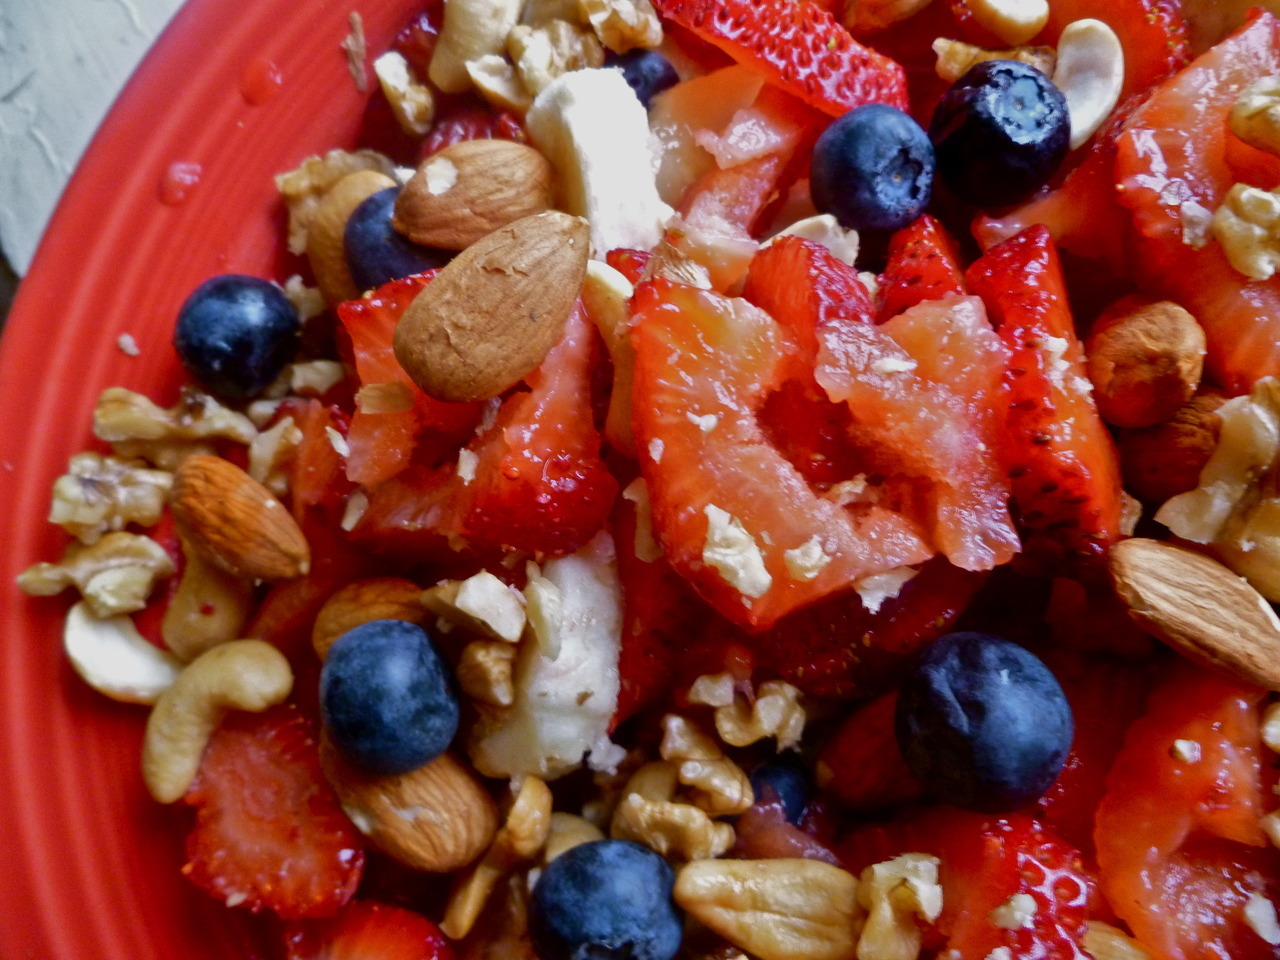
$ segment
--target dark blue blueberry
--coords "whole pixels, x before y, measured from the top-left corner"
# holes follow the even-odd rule
[[[997,60],[979,63],[965,73],[943,97],[933,115],[929,132],[935,147],[940,179],[960,198],[981,207],[998,207],[1021,202],[1046,183],[1058,168],[1069,149],[1070,125],[1065,97],[1047,77],[1034,67],[1015,61]]]
[[[532,944],[539,960],[671,960],[682,941],[682,921],[672,897],[675,873],[661,856],[631,841],[601,840],[579,845],[553,859],[540,876],[530,898],[529,925]]]
[[[216,395],[229,399],[243,399],[255,395],[275,379],[296,350],[301,320],[279,286],[252,276],[229,274],[207,279],[190,294],[180,309],[174,333],[174,346],[186,371]]]
[[[798,824],[808,804],[811,791],[808,775],[799,764],[782,758],[776,758],[759,765],[751,771],[749,778],[754,792],[755,802],[780,801],[787,820],[794,824]]]
[[[933,146],[924,131],[910,116],[886,104],[867,104],[849,112],[832,122],[815,143],[810,168],[810,189],[813,202],[820,211],[834,215],[845,228],[882,231],[897,230],[913,221],[924,209],[930,200],[935,163]]]
[[[1001,812],[1018,808],[1040,797],[1057,778],[1071,744],[1074,719],[1060,684],[1042,661],[1023,648],[1004,639],[981,633],[966,632],[946,635],[928,647],[901,689],[896,716],[896,739],[912,771],[934,796],[957,806],[987,812]]]
[[[646,109],[650,107],[653,99],[657,94],[675,85],[680,80],[674,68],[667,59],[655,51],[643,49],[635,49],[621,55],[607,58],[606,65],[621,68],[624,77]]]
[[[350,763],[372,772],[387,775],[407,772],[428,763],[448,747],[456,732],[459,720],[459,706],[447,668],[425,631],[415,624],[397,620],[379,620],[361,624],[341,636],[328,651],[321,674],[320,693],[322,717],[333,743]]]
[[[399,187],[389,187],[366,198],[350,215],[344,231],[344,250],[349,269],[356,286],[363,291],[375,288],[390,281],[445,265],[453,254],[413,243],[393,228],[391,220]]]

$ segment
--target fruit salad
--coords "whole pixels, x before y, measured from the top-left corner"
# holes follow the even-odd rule
[[[54,484],[50,519],[68,534],[61,558],[35,558],[17,585],[38,597],[75,592],[62,635],[68,663],[95,692],[138,709],[141,781],[188,835],[174,880],[260,922],[276,956],[293,960],[674,960],[1253,960],[1280,949],[1280,619],[1280,198],[1280,19],[1260,9],[1154,0],[426,0],[374,61],[365,137],[279,171],[281,276],[217,275],[197,285],[173,319],[173,354],[188,380],[174,406],[114,385],[96,402],[94,438]]]

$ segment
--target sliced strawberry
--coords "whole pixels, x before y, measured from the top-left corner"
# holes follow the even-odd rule
[[[1107,23],[1117,35],[1124,53],[1125,79],[1121,97],[1142,92],[1181,69],[1191,59],[1187,25],[1179,0],[1056,0],[1049,8],[1050,12],[1048,24],[1034,42],[1056,46],[1063,29],[1072,22],[1083,19],[1098,19]]]
[[[286,960],[454,960],[454,951],[437,926],[421,914],[402,908],[364,900],[352,901],[332,919],[289,923],[285,930]]]
[[[1262,12],[1158,88],[1133,115],[1119,139],[1115,170],[1120,201],[1130,212],[1138,235],[1134,263],[1146,287],[1185,306],[1205,328],[1208,348],[1206,372],[1231,393],[1246,392],[1257,378],[1280,373],[1280,274],[1262,282],[1251,281],[1230,266],[1217,242],[1210,240],[1198,249],[1186,241],[1196,239],[1196,217],[1204,218],[1219,207],[1226,192],[1238,181],[1270,190],[1280,178],[1280,160],[1247,148],[1228,133],[1227,116],[1240,90],[1259,79],[1280,73],[1280,19]]]
[[[858,812],[885,810],[919,800],[923,795],[923,788],[910,771],[898,747],[893,725],[898,693],[894,691],[883,695],[861,706],[846,718],[835,735],[819,756],[816,769],[820,785],[851,810]]]
[[[1259,826],[1259,817],[1275,803],[1264,797],[1260,773],[1261,756],[1258,709],[1265,691],[1237,684],[1184,662],[1151,694],[1146,714],[1131,726],[1107,781],[1107,792],[1098,808],[1095,836],[1103,893],[1140,941],[1158,960],[1207,960],[1224,957],[1242,960],[1274,956],[1274,948],[1266,944],[1243,918],[1243,906],[1253,893],[1275,900],[1280,893],[1280,854],[1270,847]]]
[[[871,102],[883,102],[906,110],[907,100],[905,74],[895,62],[857,43],[829,12],[814,5],[786,0],[659,0],[654,4],[661,14],[722,49],[739,62],[759,70],[772,83],[831,116],[838,116],[857,106]]]
[[[954,960],[983,960],[1002,947],[1018,960],[1086,960],[1082,945],[1093,887],[1078,852],[1040,822],[1019,813],[996,817],[941,806],[898,822],[855,830],[838,849],[845,866],[856,872],[873,863],[909,852],[927,853],[940,858],[939,877],[943,892],[941,914],[927,935]],[[997,922],[991,911],[1012,906],[1010,899],[1019,894],[1029,896],[1035,905],[1029,916]]]
[[[338,407],[324,404],[315,398],[285,400],[277,410],[277,419],[287,417],[291,418],[302,436],[288,466],[290,506],[294,517],[300,521],[310,509],[318,507],[332,508],[341,505],[354,486],[345,476],[343,455],[338,448],[343,445],[349,432],[349,416]]]
[[[1010,390],[1005,423],[1005,454],[1021,527],[1035,538],[1027,547],[1052,557],[1097,555],[1118,536],[1121,488],[1115,447],[1096,410],[1084,366],[1082,348],[1073,325],[1056,249],[1044,225],[1036,225],[987,251],[965,274],[971,288],[982,297],[1012,358],[1005,381]]]
[[[879,301],[878,319],[883,322],[922,301],[939,299],[948,293],[967,294],[957,244],[941,224],[930,215],[924,214],[908,226],[894,233],[890,240],[886,268],[879,278]]]
[[[254,912],[269,909],[285,919],[332,916],[351,898],[361,877],[364,855],[360,835],[343,811],[320,770],[318,748],[309,723],[294,707],[282,706],[260,714],[229,712],[206,746],[196,779],[183,801],[197,808],[196,826],[188,839],[184,874],[215,897]]]
[[[651,252],[624,248],[610,250],[606,255],[606,263],[621,273],[633,284],[639,283],[645,267],[652,255]]]
[[[528,140],[520,117],[508,111],[492,109],[488,104],[473,97],[442,98],[437,107],[435,122],[419,147],[419,159],[425,159],[454,143],[477,139],[504,139],[522,143]]]

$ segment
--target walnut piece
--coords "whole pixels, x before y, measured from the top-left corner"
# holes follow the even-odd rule
[[[578,0],[579,15],[589,23],[602,44],[614,53],[625,53],[634,48],[654,49],[662,43],[663,37],[661,22],[649,0]]]
[[[514,27],[508,36],[506,48],[524,88],[534,97],[559,76],[576,70],[601,67],[604,62],[604,49],[593,33],[563,20],[553,20],[536,28],[521,24]]]
[[[58,563],[41,562],[30,567],[18,577],[17,584],[26,593],[37,596],[54,596],[73,584],[79,589],[94,616],[103,619],[143,609],[156,580],[173,575],[175,565],[165,550],[148,537],[126,532],[112,532],[103,536],[91,545],[71,543]]]
[[[333,149],[322,157],[312,156],[305,159],[296,169],[276,176],[275,181],[288,209],[288,245],[291,252],[299,255],[305,252],[310,225],[322,197],[339,180],[348,174],[362,170],[375,170],[394,178],[395,167],[392,161],[376,151],[363,149],[353,152]]]
[[[713,739],[680,715],[670,714],[663,718],[664,735],[660,748],[661,758],[676,764],[677,780],[688,788],[693,803],[713,816],[741,813],[754,803],[753,790],[745,771],[723,753]]]
[[[637,793],[628,793],[615,809],[611,825],[611,835],[616,839],[630,840],[648,847],[661,855],[689,861],[722,857],[734,845],[735,833],[731,825],[712,820],[705,811],[693,805],[669,800],[650,800]]]
[[[60,526],[83,543],[92,545],[106,532],[123,530],[131,522],[148,528],[159,521],[172,480],[172,473],[145,468],[142,463],[89,452],[75,454],[69,461],[68,472],[55,481],[48,521]]]
[[[883,29],[911,16],[928,6],[932,0],[847,0],[844,4],[841,19],[846,28],[860,34],[864,34]]]
[[[224,439],[248,445],[258,434],[257,428],[246,416],[224,406],[206,393],[184,386],[177,404],[166,411],[143,395],[118,387],[110,387],[102,393],[95,408],[93,429],[97,437],[111,444],[117,456],[128,458],[138,457],[164,469],[174,470],[188,455],[215,453],[211,440]]]
[[[868,911],[857,945],[857,960],[916,960],[920,953],[922,934],[916,918],[932,923],[942,910],[942,889],[938,881],[938,858],[926,854],[909,853],[864,869],[859,879],[857,895],[859,904]]]
[[[1229,128],[1232,134],[1253,147],[1280,156],[1280,76],[1272,75],[1256,80],[1239,93],[1229,116]]]
[[[464,693],[474,700],[497,707],[510,707],[514,701],[514,665],[517,649],[514,645],[500,641],[478,640],[467,644],[463,649],[456,670],[456,674],[459,686]]]
[[[988,49],[957,40],[939,38],[934,40],[932,47],[936,57],[935,70],[939,78],[949,83],[953,83],[974,66],[982,62],[994,60],[1015,60],[1037,68],[1047,76],[1052,76],[1056,65],[1056,54],[1051,46],[1023,46],[1006,49]]]
[[[1218,242],[1232,267],[1251,280],[1262,281],[1269,279],[1280,265],[1280,193],[1270,192],[1241,183],[1236,183],[1231,188],[1213,217],[1209,231]]]
[[[735,698],[733,702],[715,709],[715,725],[720,738],[731,746],[744,747],[769,737],[776,738],[778,751],[797,747],[803,734],[806,717],[804,709],[799,702],[800,692],[796,687],[782,681],[766,681],[759,686],[751,703],[744,698]]]
[[[542,863],[546,865],[560,855],[581,844],[604,839],[604,834],[596,825],[583,817],[564,812],[556,812],[551,814],[547,839],[542,851]]]
[[[419,78],[403,55],[391,49],[379,56],[374,62],[373,67],[381,89],[399,126],[409,136],[423,137],[431,129],[435,114],[435,97],[430,87]]]
[[[425,591],[422,596],[422,602],[432,613],[454,625],[493,639],[513,643],[519,640],[526,624],[525,602],[522,594],[488,571],[482,571],[462,581],[443,581]]]
[[[278,497],[284,497],[289,491],[290,475],[287,468],[292,463],[296,453],[304,438],[303,433],[292,417],[282,417],[279,421],[256,436],[249,444],[247,472],[253,479],[262,484]]]

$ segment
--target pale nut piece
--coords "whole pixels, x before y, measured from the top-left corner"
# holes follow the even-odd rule
[[[229,709],[260,712],[285,700],[293,688],[293,674],[288,662],[278,648],[259,640],[236,640],[213,648],[186,666],[158,699],[147,720],[142,753],[142,773],[150,794],[160,803],[174,803],[185,794],[196,777],[205,745]]]
[[[1086,923],[1083,945],[1088,955],[1096,960],[1152,960],[1151,956],[1141,945],[1118,928],[1100,921],[1091,920]]]
[[[449,624],[486,637],[513,645],[520,640],[526,625],[525,599],[520,592],[488,571],[483,570],[463,580],[445,580],[422,592],[419,601],[429,611]]]
[[[452,144],[423,161],[396,198],[392,223],[396,230],[417,243],[445,250],[462,250],[506,224],[552,208],[556,178],[551,164],[533,147],[505,139],[478,139]]]
[[[388,619],[404,621],[421,625],[427,621],[427,611],[420,601],[421,587],[404,578],[384,577],[359,580],[342,587],[327,600],[316,616],[311,635],[312,645],[318,657],[324,659],[333,643],[348,631],[366,622]]]
[[[949,83],[954,83],[976,64],[992,60],[1015,60],[1034,67],[1050,77],[1056,68],[1057,57],[1054,48],[1046,46],[1022,46],[1005,49],[984,48],[958,40],[939,37],[932,42],[932,49],[936,55],[935,72],[939,78]]]
[[[1125,78],[1124,51],[1116,34],[1108,24],[1095,18],[1072,21],[1063,30],[1058,41],[1056,66],[1052,73],[1052,81],[1062,93],[1067,103],[1070,125],[1069,149],[1081,147],[1102,125],[1118,102]]]
[[[183,666],[178,659],[147,641],[138,631],[132,619],[126,615],[100,619],[91,613],[83,601],[72,606],[67,615],[63,631],[64,650],[73,669],[89,686],[114,700],[140,704],[154,704],[161,694],[173,684]]]
[[[194,549],[227,571],[245,577],[273,582],[305,575],[310,567],[310,547],[297,523],[279,500],[236,465],[217,456],[200,455],[187,458],[176,471],[169,502],[179,531]]]
[[[846,0],[841,15],[842,24],[853,33],[864,35],[881,30],[914,15],[929,6],[932,0]]]
[[[591,260],[588,264],[581,295],[585,312],[600,333],[613,365],[613,382],[604,430],[605,437],[613,448],[632,458],[637,454],[632,426],[632,385],[634,377],[635,351],[630,339],[631,314],[630,301],[635,289],[630,281],[616,269],[599,260]]]
[[[156,581],[174,573],[174,563],[166,551],[149,537],[125,531],[110,532],[90,545],[74,542],[68,545],[62,558],[55,563],[39,562],[26,569],[16,580],[17,586],[31,596],[53,596],[72,585],[77,587],[96,617],[110,617],[143,609]]]
[[[327,304],[332,307],[341,302],[358,298],[361,292],[353,280],[347,262],[344,245],[344,234],[348,218],[362,202],[377,192],[395,186],[395,180],[380,171],[362,170],[345,175],[322,195],[315,207],[307,235],[306,252],[319,288]]]
[[[1217,561],[1185,548],[1148,539],[1136,538],[1115,543],[1109,554],[1109,570],[1114,587],[1138,625],[1195,661],[1222,669],[1243,680],[1274,690],[1280,689],[1280,619],[1258,591]]]
[[[1151,426],[1171,418],[1193,398],[1200,381],[1206,349],[1205,333],[1192,315],[1176,303],[1137,296],[1125,297],[1108,308],[1093,326],[1085,342],[1086,364],[1099,414],[1111,425],[1134,428]]]
[[[1268,280],[1280,266],[1280,193],[1264,190],[1237,182],[1230,188],[1219,207],[1213,214],[1208,233],[1218,242],[1231,267],[1252,281]]]
[[[389,855],[411,867],[430,873],[447,873],[471,863],[489,846],[497,829],[497,812],[493,800],[470,769],[447,752],[409,773],[382,777],[361,771],[344,761],[327,738],[321,740],[321,765],[348,816],[364,836]]]
[[[411,303],[396,328],[393,344],[397,360],[415,383],[430,396],[444,401],[472,401],[499,395],[534,370],[560,338],[583,283],[589,251],[589,230],[583,219],[550,210],[515,221],[482,238],[455,257]]]
[[[242,630],[254,608],[254,591],[252,581],[228,572],[206,559],[197,551],[183,544],[185,563],[177,588],[170,598],[161,623],[161,635],[167,647],[182,661],[190,661],[213,647],[242,636]]]
[[[518,21],[523,0],[450,0],[444,7],[444,18],[428,70],[429,80],[444,93],[463,93],[471,86],[465,64],[483,56],[503,53],[507,37]]]
[[[579,845],[605,839],[604,833],[594,824],[583,817],[565,812],[553,812],[550,817],[547,839],[543,847],[541,861],[545,866],[557,857]]]
[[[657,48],[663,42],[663,32],[661,22],[649,0],[578,0],[579,13],[588,21],[603,45],[614,53],[625,53],[636,48]]]
[[[1003,42],[1015,46],[1024,44],[1042,30],[1048,22],[1049,12],[1049,0],[966,0],[964,5],[980,25],[994,34]]]
[[[841,868],[817,860],[782,858],[761,860],[701,860],[686,865],[678,872],[673,893],[675,901],[689,914],[738,947],[761,960],[853,960],[855,953],[854,937],[856,878]]]
[[[435,97],[430,87],[419,79],[404,56],[396,50],[389,50],[376,58],[373,67],[381,89],[402,131],[413,137],[423,137],[430,131],[435,115]]]
[[[1166,421],[1147,428],[1117,433],[1117,447],[1124,487],[1148,504],[1161,504],[1173,497],[1196,488],[1201,473],[1217,446],[1222,423],[1217,411],[1227,399],[1222,393],[1207,390],[1199,393]]]
[[[1280,76],[1272,75],[1260,79],[1247,86],[1238,96],[1229,115],[1229,128],[1232,134],[1249,145],[1269,153],[1280,155]]]

